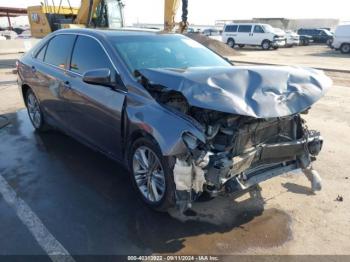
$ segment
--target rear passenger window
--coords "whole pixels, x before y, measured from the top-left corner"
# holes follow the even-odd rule
[[[45,44],[39,51],[38,53],[37,51],[36,57],[38,60],[43,61],[44,61],[45,51],[46,53],[47,44]]]
[[[238,26],[236,25],[230,25],[225,27],[225,32],[237,32],[237,30]]]
[[[70,66],[70,70],[82,74],[89,70],[97,69],[102,68],[109,68],[112,72],[112,66],[110,61],[105,52],[102,48],[100,44],[94,39],[90,37],[83,36],[79,36],[75,44],[73,52]]]
[[[44,60],[47,63],[57,66],[61,68],[65,68],[65,66],[67,59],[70,54],[75,39],[75,35],[58,35],[51,39],[50,41],[47,48]]]
[[[252,26],[250,25],[240,25],[238,29],[238,32],[242,32],[249,33],[251,32]]]
[[[262,27],[263,26],[257,25],[254,27],[254,33],[264,33],[264,31]]]

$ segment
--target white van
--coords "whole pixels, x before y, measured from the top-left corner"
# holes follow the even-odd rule
[[[236,23],[234,24],[228,24],[224,26],[222,37],[222,41],[228,44],[231,48],[237,45],[241,48],[246,45],[255,46],[261,46],[265,51],[271,48],[275,49],[286,44],[286,40],[285,36],[275,31],[273,27],[267,24],[255,23]]]
[[[343,24],[345,25],[340,25],[336,28],[334,38],[332,45],[336,50],[340,50],[342,54],[349,53],[350,53],[350,24]]]

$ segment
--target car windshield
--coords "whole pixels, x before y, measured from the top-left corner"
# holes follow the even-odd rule
[[[327,30],[323,30],[324,33],[329,36],[332,36],[332,33],[331,32]]]
[[[274,30],[274,29],[271,25],[265,24],[267,25],[263,25],[264,31],[267,32],[273,32]]]
[[[157,34],[159,35],[111,37],[111,40],[114,47],[120,55],[132,73],[136,70],[154,68],[174,68],[179,69],[193,67],[208,67],[231,66],[228,62],[210,50],[206,48],[197,42],[184,36],[176,35],[165,35]]]

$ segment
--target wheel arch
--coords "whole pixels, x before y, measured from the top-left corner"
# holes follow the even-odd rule
[[[148,139],[154,143],[159,147],[159,144],[153,136],[149,133],[144,130],[140,129],[136,129],[138,130],[133,131],[127,138],[125,142],[125,153],[124,151],[125,156],[124,156],[126,161],[129,161],[129,157],[130,151],[134,142],[139,139],[141,138],[145,138]]]
[[[269,39],[266,38],[262,40],[261,45],[266,41],[270,42],[269,43],[273,42]]]
[[[21,91],[23,99],[25,106],[27,106],[26,97],[26,93],[29,91],[27,90],[32,90],[34,92],[32,88],[27,84],[22,84],[21,89]]]
[[[231,36],[230,35],[227,39],[226,43],[227,45],[230,40],[231,40],[235,43],[236,43],[235,39]]]
[[[205,141],[204,131],[197,126],[190,120],[159,105],[153,104],[149,104],[141,109],[137,106],[135,107],[129,104],[126,108],[125,123],[126,129],[123,143],[124,145],[124,156],[126,161],[129,155],[131,146],[135,140],[142,137],[147,138],[154,142],[157,145],[164,156],[173,156],[185,153],[188,150],[183,140],[183,134],[187,132],[198,138],[201,141]]]

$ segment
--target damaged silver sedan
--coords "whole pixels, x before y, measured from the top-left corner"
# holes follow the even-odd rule
[[[302,117],[316,101],[321,98],[332,84],[331,80],[320,71],[295,67],[233,66],[226,60],[194,41],[180,35],[135,31],[104,31],[79,29],[58,31],[46,38],[28,54],[19,61],[19,85],[25,101],[31,121],[38,131],[43,131],[49,126],[58,128],[93,148],[126,165],[130,171],[130,176],[137,192],[145,203],[156,210],[163,211],[177,204],[183,210],[204,193],[214,196],[221,194],[236,196],[248,191],[264,181],[290,171],[302,170],[310,181],[313,191],[321,190],[321,180],[318,174],[312,167],[312,163],[321,150],[323,141],[318,131],[310,130]],[[50,47],[60,40],[67,46],[57,51]]]

